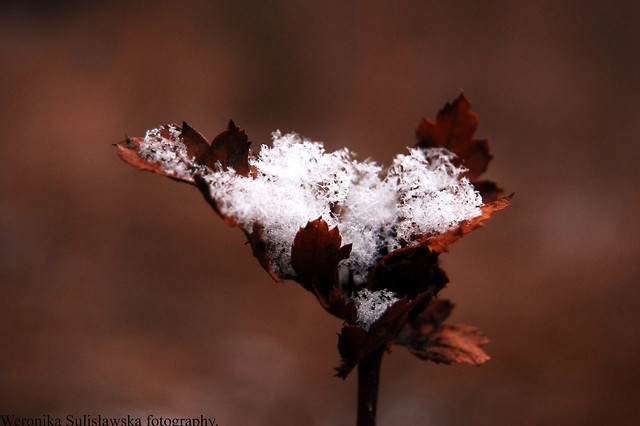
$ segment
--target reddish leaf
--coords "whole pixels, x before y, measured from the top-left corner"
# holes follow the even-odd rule
[[[459,159],[458,163],[468,169],[465,174],[481,194],[485,202],[495,201],[500,195],[502,191],[495,183],[488,181],[477,181],[478,177],[485,172],[492,157],[489,153],[489,143],[487,139],[475,139],[474,135],[479,121],[477,115],[471,111],[471,104],[462,92],[452,103],[447,103],[444,108],[439,111],[434,123],[425,117],[418,125],[416,129],[416,136],[418,140],[415,147],[444,147],[456,154]]]
[[[390,344],[405,326],[412,311],[431,296],[426,293],[409,302],[406,298],[399,300],[389,307],[385,313],[375,322],[371,325],[368,331],[356,325],[345,325],[339,336],[338,347],[342,360],[342,364],[336,368],[338,377],[345,378],[362,359],[381,346]]]
[[[438,265],[438,254],[425,245],[415,245],[396,250],[383,257],[376,266],[370,276],[367,287],[372,291],[387,289],[393,292],[399,297],[407,297],[412,300],[420,294],[427,292],[433,296],[444,287],[448,281],[447,275]]]
[[[244,130],[237,127],[234,122],[230,120],[227,130],[221,133],[215,138],[210,146],[204,137],[185,122],[182,127],[173,124],[164,126],[160,129],[160,135],[166,139],[175,142],[181,142],[185,147],[189,158],[194,158],[195,165],[204,165],[213,170],[217,168],[219,163],[223,168],[232,167],[239,174],[245,176],[249,174],[250,143]],[[192,178],[179,177],[172,174],[163,169],[163,163],[140,155],[140,144],[145,138],[129,138],[116,144],[121,158],[128,163],[143,170],[147,170],[189,183],[195,183]],[[169,127],[175,128],[179,133],[180,141],[176,141],[175,135],[168,131]]]
[[[489,342],[484,334],[474,327],[464,325],[442,324],[454,307],[448,300],[433,299],[424,311],[413,319],[398,336],[395,342],[407,346],[410,352],[421,359],[433,361],[437,363],[467,363],[478,366],[491,358],[479,347]]]
[[[227,130],[219,134],[213,141],[202,161],[204,165],[214,170],[219,161],[223,168],[232,167],[239,175],[248,176],[250,169],[249,165],[250,149],[249,151],[250,143],[244,129],[239,129],[231,119]]]
[[[338,263],[342,260],[347,259],[351,252],[351,244],[341,246],[342,238],[337,228],[330,229],[325,221],[320,218],[310,222],[296,234],[292,247],[291,264],[296,274],[295,280],[314,293],[323,307],[338,317],[345,319],[355,317],[355,303],[347,303],[344,295],[339,285]]]
[[[409,347],[412,353],[420,358],[429,360],[439,363],[466,363],[479,366],[491,358],[479,347],[489,342],[489,340],[478,328],[472,326],[455,324],[444,324],[432,334],[427,345],[421,348]]]
[[[485,205],[481,207],[482,214],[470,220],[464,221],[453,229],[445,233],[429,238],[419,245],[426,244],[432,251],[441,253],[448,251],[448,245],[456,241],[466,234],[484,225],[482,222],[489,218],[492,214],[509,206],[513,193],[500,199]]]
[[[184,121],[182,127],[173,124],[161,127],[160,134],[163,138],[176,143],[182,142],[187,152],[187,156],[194,159],[193,163],[200,166],[205,165],[211,169],[219,167],[233,167],[237,173],[247,176],[249,172],[250,143],[244,130],[240,130],[231,120],[227,130],[218,135],[210,146],[204,137]],[[156,161],[141,155],[140,143],[145,139],[138,137],[124,140],[116,145],[120,157],[126,162],[142,170],[146,170],[170,177],[177,180],[196,185],[201,191],[205,199],[224,220],[231,226],[237,226],[235,218],[223,214],[218,207],[217,202],[211,196],[208,184],[195,169],[192,176],[177,176],[166,171],[164,163]],[[273,272],[270,261],[267,256],[268,248],[263,238],[262,227],[259,223],[254,223],[251,230],[244,230],[256,258],[273,279],[280,280],[279,276]],[[169,127],[177,129],[178,133],[168,131]],[[177,133],[179,141],[176,140]]]
[[[309,222],[296,234],[292,247],[291,264],[297,275],[296,280],[310,289],[314,280],[320,279],[326,282],[337,282],[338,276],[338,262],[349,257],[351,250],[351,244],[341,247],[342,238],[337,228],[330,229],[325,221],[320,218]]]
[[[209,148],[209,144],[204,136],[198,132],[185,122],[183,122],[181,129],[180,127],[182,140],[187,150],[188,156],[196,158],[197,163],[201,164],[201,160],[205,155]]]
[[[125,140],[115,144],[121,159],[141,170],[151,171],[161,175],[167,176],[175,180],[193,184],[193,180],[187,177],[176,176],[176,175],[164,169],[164,163],[145,158],[140,155],[140,143],[145,139],[140,137],[127,137]],[[175,137],[167,131],[167,126],[173,126],[180,129],[177,125],[167,125],[160,132],[162,136],[169,140],[175,141]]]
[[[128,137],[124,140],[114,145],[118,150],[118,154],[122,160],[142,170],[149,170],[166,176],[166,174],[159,169],[160,164],[156,163],[151,163],[139,157],[138,148],[139,143],[142,138],[130,138]]]
[[[470,103],[462,92],[453,103],[447,103],[443,109],[439,111],[434,122],[424,118],[419,124],[416,130],[418,141],[416,147],[444,147],[456,154],[467,169],[466,175],[472,181],[485,171],[491,158],[489,152],[488,141],[484,139],[474,139],[474,134],[479,121],[477,115],[470,110]]]
[[[498,187],[496,183],[488,180],[484,180],[482,181],[475,181],[472,183],[476,189],[481,195],[484,203],[489,203],[498,200],[504,192],[502,188]]]

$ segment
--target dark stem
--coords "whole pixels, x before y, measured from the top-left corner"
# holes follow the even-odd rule
[[[357,426],[375,426],[377,402],[381,360],[386,346],[382,345],[360,361],[358,367],[358,403]]]

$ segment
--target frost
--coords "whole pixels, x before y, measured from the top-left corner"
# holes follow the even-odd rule
[[[358,314],[358,324],[366,331],[368,331],[371,325],[381,317],[392,304],[399,300],[394,293],[388,290],[381,290],[372,292],[367,289],[363,289],[359,291],[354,299]]]
[[[296,234],[308,221],[321,218],[331,227],[337,226],[345,244],[353,244],[350,257],[340,263],[340,275],[345,279],[352,278],[356,285],[365,282],[374,265],[384,255],[399,248],[416,243],[420,238],[445,232],[457,225],[480,214],[481,198],[467,179],[460,176],[464,170],[453,165],[454,155],[444,148],[411,148],[408,154],[397,156],[387,171],[373,161],[357,161],[354,154],[347,149],[327,153],[321,143],[302,139],[296,134],[273,133],[273,146],[261,146],[260,156],[250,157],[251,174],[247,176],[238,175],[232,168],[212,170],[195,163],[195,159],[189,157],[178,128],[169,126],[148,131],[139,147],[139,155],[146,160],[159,163],[165,173],[191,182],[196,174],[209,184],[210,194],[223,214],[234,219],[244,229],[250,232],[255,222],[262,224],[264,237],[269,245],[268,256],[276,273],[295,275],[291,265],[291,247]]]
[[[185,180],[192,181],[193,171],[199,167],[195,164],[195,159],[188,156],[186,147],[182,141],[181,130],[173,125],[163,126],[147,131],[145,136],[139,144],[138,153],[142,159],[159,164],[162,171],[174,177],[180,178]]]

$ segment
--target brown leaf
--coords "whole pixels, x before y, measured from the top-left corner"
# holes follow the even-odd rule
[[[325,221],[320,218],[309,222],[304,228],[300,228],[294,239],[291,256],[291,264],[296,274],[295,280],[314,293],[323,307],[338,317],[345,319],[355,316],[354,312],[355,308],[354,303],[347,303],[344,295],[339,285],[339,278],[338,263],[342,260],[347,259],[351,252],[351,244],[341,246],[342,238],[337,227],[330,229]]]
[[[338,349],[342,359],[341,365],[336,368],[338,377],[345,378],[362,359],[381,346],[390,344],[405,326],[412,311],[431,296],[426,293],[409,302],[406,298],[399,300],[389,307],[379,319],[371,325],[368,331],[357,325],[345,325],[341,331],[338,342]]]
[[[245,176],[249,174],[250,143],[244,130],[239,129],[231,119],[226,130],[217,135],[210,146],[204,137],[184,121],[182,127],[173,124],[162,126],[160,135],[170,141],[177,142],[174,134],[168,131],[169,126],[175,128],[179,133],[180,141],[184,144],[189,158],[194,158],[195,165],[204,165],[213,170],[217,168],[219,163],[223,168],[232,167],[239,174]],[[147,170],[193,184],[194,180],[189,178],[177,177],[163,170],[163,163],[152,158],[143,158],[140,153],[140,143],[145,139],[140,137],[128,138],[116,144],[121,158],[128,163],[143,170]]]
[[[191,157],[195,157],[197,163],[202,164],[202,160],[209,148],[209,145],[206,138],[185,122],[184,121],[181,130],[181,135],[189,156]]]
[[[488,180],[484,180],[482,181],[475,181],[472,183],[477,191],[481,194],[483,201],[486,204],[498,200],[504,192],[502,188],[498,187],[496,183]]]
[[[297,275],[297,281],[309,288],[314,280],[320,278],[324,281],[331,282],[337,281],[338,275],[338,262],[349,257],[351,250],[351,244],[341,247],[342,238],[337,227],[329,229],[328,224],[320,218],[309,222],[296,234],[292,247],[291,264]]]
[[[458,98],[451,103],[447,103],[443,109],[439,111],[434,122],[424,118],[419,124],[416,130],[417,142],[416,147],[444,147],[456,154],[468,170],[465,174],[472,182],[485,171],[491,158],[489,152],[488,141],[484,139],[474,139],[474,134],[479,121],[477,115],[471,111],[469,101],[461,91]]]
[[[415,245],[396,250],[384,256],[377,264],[370,276],[367,287],[372,291],[387,289],[393,292],[399,297],[406,297],[411,301],[420,294],[427,292],[433,296],[445,286],[448,281],[447,274],[438,266],[438,257],[439,253],[432,250],[426,245]]]
[[[457,324],[445,324],[438,329],[431,337],[432,344],[426,350],[424,354],[429,359],[435,362],[449,363],[466,363],[474,365],[479,365],[489,360],[490,356],[483,351],[480,346],[488,343],[489,341],[485,334],[475,327]]]
[[[433,299],[425,310],[408,323],[396,339],[396,343],[407,346],[410,352],[421,359],[433,361],[437,363],[467,363],[478,366],[491,358],[479,347],[489,342],[488,338],[475,327],[464,325],[442,324],[454,307],[448,300]]]
[[[480,347],[490,341],[478,328],[472,326],[455,324],[445,324],[441,326],[420,346],[416,345],[408,346],[408,350],[421,359],[447,364],[456,363],[467,363],[473,365],[479,365],[491,359]]]
[[[231,119],[227,130],[219,134],[213,141],[202,160],[203,164],[212,169],[217,168],[218,161],[223,168],[232,167],[239,175],[248,176],[250,171],[249,162],[250,152],[249,148],[251,143],[248,141],[248,137],[244,129],[239,129]]]
[[[263,237],[263,227],[259,222],[255,222],[251,233],[245,232],[247,236],[249,244],[251,245],[254,256],[256,257],[261,265],[275,281],[281,281],[281,277],[273,271],[270,260],[267,254],[268,252],[268,244]]]
[[[416,129],[416,136],[418,140],[415,146],[424,148],[435,147],[443,147],[457,155],[458,159],[457,163],[468,169],[464,174],[472,183],[481,194],[485,203],[493,201],[500,197],[503,190],[492,182],[486,181],[478,181],[478,177],[485,172],[492,157],[489,153],[489,143],[487,139],[475,139],[474,135],[479,121],[477,115],[471,111],[471,104],[462,91],[459,96],[451,103],[447,103],[444,108],[439,111],[434,123],[425,117],[418,125]]]
[[[432,251],[440,253],[448,251],[448,245],[456,241],[466,234],[484,225],[483,221],[487,220],[492,214],[509,206],[513,193],[496,201],[486,204],[481,207],[482,214],[470,220],[461,222],[457,227],[447,232],[427,239],[419,244],[422,245],[426,244]]]
[[[126,139],[116,144],[115,145],[118,150],[118,154],[122,160],[136,167],[141,170],[151,171],[161,175],[169,177],[176,180],[192,184],[194,183],[191,178],[177,176],[169,172],[164,169],[164,163],[145,158],[140,155],[140,143],[145,139],[140,137],[126,137]],[[163,137],[170,140],[175,141],[175,138],[168,132],[167,127],[172,126],[181,129],[177,126],[172,124],[164,127],[160,132]]]
[[[188,158],[193,158],[195,166],[206,166],[213,170],[220,166],[234,168],[236,172],[245,176],[249,174],[250,143],[244,130],[239,129],[231,120],[227,129],[216,137],[210,146],[202,135],[184,121],[181,128],[175,124],[162,126],[160,134],[163,138],[176,143],[181,141],[185,146]],[[148,170],[177,180],[196,185],[202,193],[205,199],[224,220],[231,226],[236,226],[237,222],[235,218],[223,214],[220,210],[216,200],[211,197],[209,185],[206,181],[194,168],[193,176],[177,176],[166,171],[163,163],[141,155],[140,144],[145,138],[138,137],[126,139],[115,145],[118,149],[119,156],[126,162],[142,170]],[[267,255],[268,250],[267,243],[263,240],[262,226],[258,223],[254,223],[252,229],[243,229],[252,248],[253,253],[263,267],[275,281],[282,279],[272,270],[270,261]],[[167,131],[171,127],[177,130],[180,141],[176,141],[176,133]],[[184,164],[187,168],[192,166]]]

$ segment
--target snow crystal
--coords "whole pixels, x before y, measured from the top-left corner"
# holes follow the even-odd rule
[[[152,162],[158,163],[162,171],[172,176],[191,181],[194,171],[197,167],[193,158],[189,158],[186,147],[183,142],[180,129],[173,125],[170,125],[166,127],[162,126],[158,128],[147,131],[145,136],[139,144],[138,149],[138,154],[145,160]],[[162,133],[168,133],[170,138],[165,137]]]
[[[291,246],[298,230],[310,221],[321,217],[332,227],[338,226],[345,244],[353,244],[350,257],[339,264],[341,277],[353,279],[356,285],[364,283],[375,264],[385,254],[404,246],[415,244],[418,237],[443,233],[465,220],[480,215],[481,198],[467,179],[460,176],[465,170],[451,163],[455,156],[444,148],[410,149],[408,154],[397,156],[387,171],[373,161],[356,161],[353,153],[346,149],[327,153],[321,143],[302,139],[296,134],[273,133],[273,146],[262,146],[260,155],[249,158],[253,170],[248,177],[237,174],[232,168],[212,170],[195,164],[195,160],[189,157],[178,128],[169,126],[149,131],[139,146],[139,154],[143,159],[160,163],[162,170],[170,175],[192,181],[196,173],[209,183],[211,195],[222,213],[235,219],[243,229],[250,231],[256,221],[262,224],[265,239],[270,245],[269,257],[275,272],[294,275],[291,265]]]
[[[398,210],[400,218],[396,228],[398,238],[405,241],[411,241],[415,235],[439,234],[447,231],[462,221],[479,215],[483,199],[466,177],[460,177],[461,169],[452,164],[453,154],[443,148],[434,148],[426,149],[412,148],[409,155],[397,155],[389,171],[386,179],[400,195]]]
[[[332,227],[338,226],[345,244],[354,244],[350,257],[341,263],[357,284],[363,283],[374,264],[385,254],[400,247],[412,244],[415,237],[445,232],[462,221],[480,214],[481,198],[467,179],[459,177],[464,170],[452,165],[453,154],[444,149],[410,149],[409,154],[397,156],[383,179],[383,168],[371,161],[357,162],[353,153],[345,149],[327,153],[321,143],[301,139],[298,135],[275,132],[272,147],[262,146],[260,155],[249,160],[258,172],[254,176],[246,177],[235,174],[231,169],[215,172],[205,178],[210,184],[212,197],[219,202],[219,207],[224,214],[234,217],[247,230],[257,221],[263,225],[266,240],[271,243],[270,259],[275,272],[293,273],[290,266],[291,246],[296,233],[309,221],[321,217]]]
[[[368,331],[371,325],[381,317],[392,304],[399,300],[394,293],[388,290],[381,290],[372,292],[367,289],[363,289],[359,291],[354,299],[358,314],[358,324],[366,331]]]

